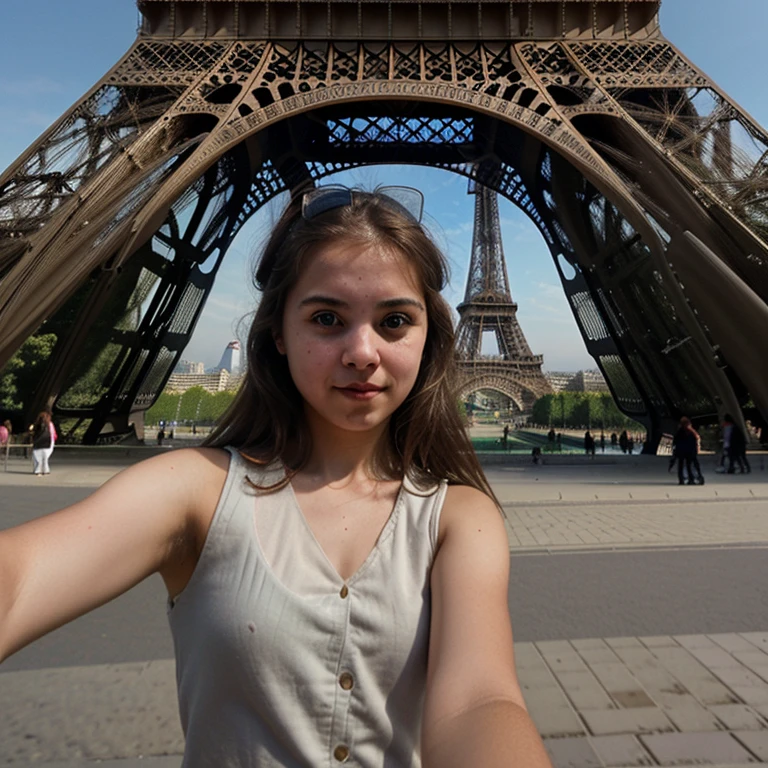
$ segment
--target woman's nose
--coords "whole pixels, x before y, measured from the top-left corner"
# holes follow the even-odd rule
[[[366,326],[352,328],[346,336],[344,349],[342,353],[342,362],[344,366],[360,369],[378,365],[379,361],[379,354],[376,342],[377,336],[374,330]]]

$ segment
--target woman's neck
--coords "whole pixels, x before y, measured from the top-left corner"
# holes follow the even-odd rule
[[[310,430],[312,438],[312,449],[309,459],[301,471],[304,475],[309,475],[317,481],[324,483],[338,482],[345,480],[357,480],[364,481],[372,479],[371,469],[376,448],[380,438],[387,428],[387,424],[382,424],[372,430],[361,432],[329,428],[326,423],[321,427],[310,420]]]

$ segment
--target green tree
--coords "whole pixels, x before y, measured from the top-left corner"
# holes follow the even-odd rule
[[[532,414],[534,423],[569,428],[591,427],[593,430],[601,427],[627,429],[638,431],[644,430],[642,426],[622,413],[609,393],[587,392],[561,392],[540,397],[534,404]]]
[[[0,372],[0,409],[10,411],[23,411],[26,405],[32,398],[44,370],[46,363],[53,351],[57,338],[54,334],[44,334],[29,337]]]

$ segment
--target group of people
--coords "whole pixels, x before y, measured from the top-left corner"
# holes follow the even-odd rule
[[[672,456],[669,466],[669,472],[677,463],[679,484],[704,484],[705,480],[698,459],[698,455],[701,449],[701,438],[688,417],[682,417],[672,442]],[[717,471],[734,475],[737,466],[740,473],[750,473],[751,469],[746,453],[747,443],[746,435],[735,422],[731,414],[726,413],[721,424],[723,446]]]
[[[47,410],[40,413],[33,424],[29,426],[26,445],[32,444],[33,472],[36,476],[41,477],[50,473],[50,466],[49,461],[54,449],[58,435],[52,419],[52,412]],[[13,429],[11,420],[5,420],[0,426],[0,447],[8,446],[12,441]]]

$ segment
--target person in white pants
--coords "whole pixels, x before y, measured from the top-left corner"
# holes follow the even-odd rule
[[[50,473],[49,460],[54,448],[56,436],[55,428],[51,420],[51,414],[47,411],[43,411],[38,416],[35,422],[31,427],[33,440],[33,470],[35,475],[42,476]]]

